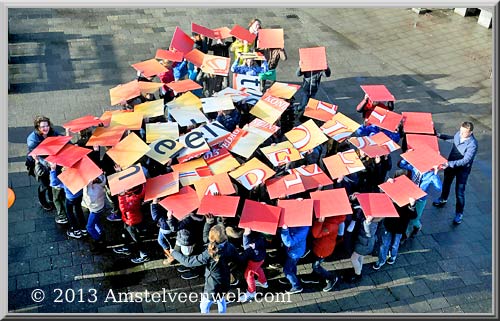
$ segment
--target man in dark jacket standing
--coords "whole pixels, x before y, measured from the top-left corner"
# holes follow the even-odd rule
[[[432,203],[437,207],[443,207],[447,201],[453,180],[456,178],[455,192],[456,196],[456,212],[453,224],[460,224],[463,219],[463,213],[465,202],[465,188],[478,147],[477,141],[473,134],[474,125],[467,121],[462,123],[460,130],[453,136],[438,133],[437,137],[441,139],[453,142],[453,147],[448,157],[448,161],[445,165],[443,186],[441,196]]]
[[[298,107],[296,111],[298,121],[303,115],[306,106],[310,98],[314,98],[319,88],[322,76],[330,77],[331,73],[331,69],[327,66],[326,70],[309,71],[305,72],[302,71],[300,65],[295,74],[299,77],[303,76],[303,83],[301,87],[302,91],[302,98]]]

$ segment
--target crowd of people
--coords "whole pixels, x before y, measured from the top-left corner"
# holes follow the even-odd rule
[[[222,217],[214,213],[202,215],[194,211],[179,221],[173,211],[160,205],[162,197],[145,202],[145,184],[140,184],[114,195],[110,191],[108,177],[123,170],[106,152],[110,146],[85,146],[95,127],[82,130],[70,143],[91,149],[88,157],[104,172],[75,194],[57,177],[66,168],[45,160],[43,156],[28,156],[26,163],[30,175],[36,177],[39,183],[38,194],[40,205],[44,210],[55,211],[55,223],[68,226],[67,236],[76,239],[91,237],[91,251],[112,251],[121,256],[130,256],[133,263],[140,264],[150,260],[152,251],[143,241],[144,231],[140,226],[147,220],[156,222],[158,244],[164,256],[163,264],[168,267],[178,262],[176,269],[184,280],[205,276],[204,293],[211,294],[226,294],[232,285],[245,281],[248,289],[238,300],[242,302],[250,301],[256,296],[257,288],[269,288],[264,266],[282,268],[284,277],[279,281],[289,286],[287,292],[293,294],[303,292],[303,284],[323,283],[325,293],[334,290],[340,279],[348,283],[361,281],[364,257],[373,253],[378,243],[378,261],[370,267],[378,271],[385,264],[395,264],[401,242],[415,237],[422,228],[421,219],[425,208],[427,196],[417,199],[409,197],[406,206],[394,204],[398,217],[375,217],[365,213],[357,198],[360,193],[382,193],[378,185],[404,175],[425,192],[442,191],[441,196],[432,203],[439,208],[446,204],[452,182],[456,177],[456,215],[453,224],[460,224],[463,220],[465,200],[465,187],[477,149],[477,142],[473,134],[473,124],[465,120],[454,137],[436,133],[436,137],[454,142],[447,162],[422,173],[405,159],[395,160],[390,154],[372,157],[358,149],[356,153],[364,165],[364,170],[332,179],[332,184],[291,195],[282,195],[277,199],[271,199],[263,182],[249,190],[232,180],[237,195],[244,199],[277,206],[278,199],[310,199],[310,192],[345,188],[351,204],[352,214],[312,218],[312,224],[307,226],[280,226],[274,235],[238,226],[242,210],[241,201],[235,217]],[[194,47],[202,52],[224,57],[235,56],[230,69],[232,73],[259,76],[262,94],[275,83],[279,60],[288,59],[284,48],[257,48],[256,44],[262,23],[259,19],[252,19],[247,30],[257,37],[253,43],[238,39],[211,39],[199,34],[193,34]],[[164,100],[165,108],[184,94],[174,92],[167,84],[185,79],[192,79],[201,85],[202,89],[193,91],[198,97],[211,97],[231,84],[230,77],[205,73],[190,61],[184,59],[179,62],[160,60],[166,71],[155,76],[146,77],[139,70],[137,80],[151,82],[158,81],[164,84],[157,93],[140,95],[119,104],[123,110],[133,110],[135,105],[160,98]],[[307,103],[317,94],[322,76],[331,77],[331,68],[303,73],[300,62],[296,75],[303,78],[302,85],[296,95],[286,100],[290,105],[275,123],[280,129],[262,143],[260,148],[287,141],[285,133],[309,119],[304,113]],[[325,158],[353,148],[348,139],[339,142],[331,138],[303,153],[301,159],[274,166],[257,148],[249,158],[234,154],[240,165],[255,157],[273,169],[276,177],[283,177],[293,169],[314,164],[327,174],[328,169],[323,162]],[[367,98],[357,107],[362,125],[351,135],[356,138],[383,132],[406,150],[405,135],[401,123],[394,132],[367,123],[371,111],[378,106],[395,111],[394,101],[374,102]],[[217,121],[229,132],[242,128],[256,117],[249,112],[254,106],[242,100],[234,103],[235,109],[205,114],[210,121]],[[48,137],[61,136],[47,116],[37,116],[34,121],[34,130],[27,139],[29,153]],[[326,269],[321,264],[340,248],[351,257],[352,271],[342,275]],[[148,179],[172,172],[178,160],[174,157],[164,165],[144,155],[139,161]],[[128,239],[123,246],[110,245],[102,219],[122,223]],[[123,136],[134,133],[146,142],[146,124],[176,121],[167,111],[164,116],[145,118],[141,130],[127,130]],[[217,301],[219,312],[226,312],[226,302],[223,296],[216,299],[208,297],[200,303],[201,312],[208,313],[211,304]],[[312,262],[310,274],[297,275],[297,263],[306,257]],[[242,54],[260,52],[265,59],[242,58]],[[179,127],[180,135],[193,131],[198,125]],[[439,173],[444,168],[444,181],[442,185]],[[270,253],[277,264],[268,264]],[[324,122],[313,119],[318,126]]]

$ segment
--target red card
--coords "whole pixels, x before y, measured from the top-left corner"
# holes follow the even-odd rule
[[[182,52],[178,51],[176,52],[168,50],[161,49],[157,49],[157,51],[155,57],[157,59],[162,59],[171,61],[176,62],[180,62],[183,60],[184,56]]]
[[[299,51],[300,63],[301,63],[300,67],[302,72],[313,71],[326,70],[328,66],[327,67],[326,48],[324,47],[314,47],[312,48],[300,48]]]
[[[223,39],[231,37],[231,33],[230,35],[231,30],[227,27],[221,27],[219,28],[214,29],[213,28],[214,32],[215,39]]]
[[[73,167],[67,168],[60,174],[59,173],[58,177],[61,181],[71,192],[71,193],[75,194],[79,191],[84,187],[89,184],[89,181],[94,179],[99,176],[103,173],[101,169],[89,158],[85,156],[76,163]]]
[[[200,202],[197,195],[195,190],[188,186],[184,186],[186,187],[181,188],[177,194],[170,195],[158,203],[164,207],[164,208],[173,212],[172,215],[179,220],[181,220],[194,211],[200,206]]]
[[[185,54],[185,59],[192,63],[197,67],[199,68],[202,66],[205,55],[204,53],[199,50],[195,48],[196,49],[193,49],[189,52]]]
[[[310,193],[311,200],[314,200],[314,210],[316,218],[344,215],[353,213],[345,188],[337,188],[339,189],[334,189],[314,192]]]
[[[283,29],[259,29],[257,47],[260,48],[284,48],[284,33]]]
[[[72,136],[55,136],[51,137],[46,137],[39,145],[28,154],[29,156],[48,155],[55,155],[71,140]]]
[[[100,127],[96,128],[93,134],[89,139],[86,144],[86,146],[91,146],[95,145],[102,146],[114,146],[119,143],[124,133],[127,129],[124,127],[118,126],[116,127]]]
[[[395,97],[394,97],[384,85],[363,85],[361,86],[360,86],[365,93],[370,99],[372,101],[382,102],[387,101],[396,101]]]
[[[72,167],[81,159],[92,151],[91,149],[85,148],[70,144],[66,144],[57,154],[49,156],[45,159],[47,162],[54,163],[66,167]]]
[[[255,231],[257,231],[268,234],[275,235],[279,220],[280,219],[281,209],[280,207],[274,206],[269,205],[247,199],[244,205],[243,211],[240,218],[239,227],[244,228],[248,227]]]
[[[275,178],[270,179],[265,182],[270,199],[280,198],[278,197],[293,195],[305,191],[305,188],[303,184],[299,174],[290,174],[283,177]]]
[[[239,202],[240,198],[239,196],[230,196],[216,195],[218,196],[210,195],[205,195],[201,200],[201,202],[197,214],[213,214],[214,216],[231,217],[235,217]]]
[[[140,95],[141,93],[136,80],[134,80],[127,83],[118,85],[119,86],[114,87],[109,90],[110,96],[111,106],[115,105],[123,101],[127,101]]]
[[[289,170],[290,173],[294,174],[298,173],[306,190],[315,189],[321,186],[326,186],[334,183],[321,169],[317,164],[312,164],[307,166],[304,165],[300,167],[294,168]]]
[[[392,132],[396,131],[400,124],[402,120],[403,116],[401,115],[385,109],[381,107],[375,107],[375,108],[370,115],[367,121],[369,125],[373,124],[381,128],[386,129]]]
[[[228,195],[236,193],[236,191],[227,173],[221,173],[221,174],[204,177],[194,183],[195,188],[197,193],[200,200],[207,195],[217,195],[215,194],[224,195]]]
[[[87,115],[70,121],[63,124],[63,127],[69,130],[74,133],[75,133],[93,126],[97,126],[103,122],[97,117],[91,115]]]
[[[380,189],[386,193],[400,208],[410,203],[409,198],[411,197],[417,200],[427,195],[425,192],[414,183],[406,176],[402,175],[394,178],[392,183],[388,182],[383,183],[378,185]]]
[[[216,38],[215,33],[215,31],[211,29],[205,27],[192,22],[191,25],[192,32],[195,33],[205,36],[209,38],[214,39]]]
[[[176,26],[169,48],[172,49],[172,48],[183,53],[184,54],[186,54],[192,50],[194,44],[194,40],[185,33],[181,28],[177,27]]]
[[[387,147],[383,146],[373,145],[369,145],[371,146],[366,146],[363,148],[360,149],[369,157],[372,158],[379,156],[379,157],[390,154],[390,150]]]
[[[368,216],[377,217],[399,217],[399,216],[393,203],[387,194],[383,193],[361,193],[356,195],[356,197],[359,202],[362,209],[366,218]]]
[[[285,224],[289,227],[312,226],[312,222],[313,206],[314,201],[310,199],[306,199],[302,200],[292,199],[294,200],[278,200],[277,205],[282,208],[279,222],[277,227],[281,227]]]
[[[246,40],[249,44],[253,42],[255,40],[256,36],[256,35],[250,32],[250,31],[245,28],[241,26],[236,24],[230,32],[230,34],[239,39],[243,41]]]
[[[425,145],[421,145],[418,150],[410,150],[400,155],[407,161],[419,171],[419,172],[424,173],[430,170],[435,166],[442,165],[448,161],[444,158],[437,152],[433,149]]]
[[[354,173],[365,169],[363,164],[353,149],[343,152],[339,152],[336,154],[329,157],[324,158],[323,160],[326,167],[327,168],[331,178],[334,179]]]
[[[187,80],[183,80],[175,82],[171,82],[167,84],[166,85],[170,88],[176,93],[180,93],[203,88],[199,84],[194,81],[190,79],[185,79]]]
[[[136,164],[124,170],[108,176],[108,181],[110,189],[111,195],[115,195],[139,185],[146,182],[146,178],[143,170],[141,164]]]
[[[422,145],[429,147],[439,153],[439,146],[437,137],[433,135],[408,134],[406,134],[407,148],[408,149],[420,150]]]
[[[155,177],[146,180],[145,191],[145,196],[144,201],[148,201],[156,198],[160,198],[169,195],[173,194],[178,193],[179,189],[179,172],[173,172]]]
[[[403,120],[403,129],[405,133],[429,134],[434,135],[434,123],[432,119],[432,113],[414,112],[402,112]]]
[[[145,61],[133,64],[131,66],[138,71],[140,71],[144,76],[149,77],[154,76],[160,73],[167,71],[167,68],[160,64],[157,60],[153,58]]]

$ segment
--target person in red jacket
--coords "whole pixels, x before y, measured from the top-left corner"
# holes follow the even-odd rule
[[[335,248],[339,226],[345,219],[345,215],[335,216],[325,218],[321,217],[313,222],[312,231],[313,240],[312,243],[312,251],[315,257],[314,261],[312,264],[312,276],[300,278],[303,283],[320,283],[319,279],[323,279],[326,283],[326,285],[323,289],[324,292],[328,292],[333,289],[338,280],[338,277],[334,271],[329,271],[321,266],[325,259],[332,254]]]
[[[137,226],[142,222],[143,218],[141,210],[141,205],[144,199],[145,193],[144,185],[139,185],[131,189],[123,192],[118,195],[119,207],[122,214],[122,220],[124,223],[124,228],[128,233],[132,240],[130,248],[135,248],[138,253],[138,256],[132,258],[131,261],[137,264],[149,261],[149,257],[141,247],[140,231]],[[129,247],[114,248],[113,251],[118,254],[130,255],[131,251]]]

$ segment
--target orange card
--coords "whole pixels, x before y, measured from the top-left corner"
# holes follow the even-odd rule
[[[396,101],[395,97],[391,94],[385,85],[363,85],[361,86],[360,86],[365,93],[370,99],[373,103],[375,101],[377,102]]]
[[[46,137],[39,145],[28,154],[29,156],[48,155],[55,155],[71,140],[72,136],[55,136],[51,137]]]
[[[172,165],[172,170],[179,172],[180,183],[184,186],[191,185],[202,177],[205,176],[209,176],[213,174],[209,172],[209,175],[203,175],[205,170],[209,168],[203,158],[199,158],[187,162],[178,164]]]
[[[284,48],[284,33],[283,29],[259,29],[258,35],[259,35],[257,43],[257,48]]]
[[[138,71],[140,71],[144,76],[149,77],[154,76],[160,73],[167,71],[167,68],[160,64],[157,60],[153,58],[145,61],[133,64],[131,66]]]
[[[145,183],[146,179],[142,166],[140,164],[136,164],[131,166],[124,170],[120,171],[108,176],[108,181],[110,189],[111,195],[115,195],[139,185]]]
[[[218,196],[210,195],[205,195],[201,200],[199,208],[197,214],[203,215],[204,214],[213,214],[214,216],[231,217],[235,217],[237,210],[240,198],[239,196],[230,196],[216,195]]]
[[[58,177],[69,190],[74,194],[75,194],[79,191],[84,187],[89,184],[89,181],[94,179],[99,176],[103,173],[101,169],[89,158],[85,156],[75,163],[73,167],[66,168]]]
[[[115,105],[123,101],[127,101],[140,95],[141,92],[137,84],[137,80],[134,80],[127,83],[118,85],[119,86],[114,87],[109,90],[110,96],[111,106]]]
[[[391,152],[388,147],[383,145],[379,145],[372,140],[370,136],[364,136],[362,137],[353,137],[349,138],[349,142],[353,145],[371,158],[379,156],[383,156],[388,154]]]
[[[264,94],[268,95],[285,99],[291,99],[300,88],[300,85],[291,84],[279,82],[274,82],[274,83]]]
[[[307,105],[305,109],[304,116],[326,122],[332,119],[332,118],[337,112],[339,106],[332,104],[320,101],[313,98],[310,98]]]
[[[159,140],[161,138],[167,138],[177,139],[179,136],[179,128],[177,122],[166,122],[162,123],[146,123],[146,142],[149,143]]]
[[[327,68],[326,47],[314,47],[312,48],[300,48],[299,51],[300,67],[302,72],[313,71],[326,70]]]
[[[269,179],[265,182],[270,199],[274,199],[287,196],[296,194],[305,191],[305,188],[303,184],[299,174],[298,173],[294,174],[290,174],[282,177],[274,178]]]
[[[112,115],[116,114],[129,112],[130,111],[122,110],[112,110],[108,111],[104,111],[103,113],[99,119],[101,120],[104,127],[109,127],[111,122],[111,119]]]
[[[261,148],[262,153],[267,157],[272,164],[275,167],[289,163],[289,162],[298,160],[302,158],[298,150],[294,148],[292,144],[288,141],[284,141],[273,146],[269,146]]]
[[[150,150],[149,146],[144,143],[135,133],[130,133],[130,134],[109,150],[106,152],[113,161],[117,164],[123,169],[126,169],[143,156]]]
[[[229,72],[231,65],[230,58],[226,57],[205,54],[204,56],[203,63],[200,69],[205,73],[215,75],[227,76]]]
[[[351,214],[353,213],[345,188],[336,188],[338,189],[325,190],[321,191],[311,192],[310,195],[311,199],[314,200],[314,210],[316,218],[325,217],[344,215]]]
[[[338,153],[329,157],[323,159],[324,163],[327,168],[331,178],[334,179],[354,173],[366,169],[356,153],[353,149],[347,151]]]
[[[384,146],[389,149],[390,153],[401,148],[398,144],[397,144],[384,133],[380,132],[370,136],[370,139],[378,145],[380,146]]]
[[[351,119],[339,112],[335,114],[332,118],[320,127],[323,133],[327,135],[332,138],[338,142],[343,142],[347,138],[361,126]]]
[[[252,158],[251,160],[245,163],[237,169],[229,173],[232,178],[236,180],[247,189],[250,190],[258,185],[263,183],[269,178],[275,174],[275,172],[263,163],[256,158]]]
[[[252,33],[248,30],[245,28],[237,24],[231,29],[230,34],[233,36],[243,41],[245,40],[250,44],[255,40],[256,36],[256,35]]]
[[[213,148],[211,152],[207,152],[204,156],[204,158],[209,168],[214,175],[216,175],[229,172],[240,166],[240,164],[230,153],[226,148]]]
[[[282,99],[272,96],[266,95],[261,98],[250,111],[251,114],[265,121],[270,124],[274,124],[281,116],[284,111],[285,111],[290,104],[286,101]]]
[[[384,129],[386,129],[393,132],[397,130],[402,120],[403,116],[388,110],[381,107],[375,107],[375,108],[370,115],[366,123],[370,125],[372,124]]]
[[[275,235],[277,227],[279,222],[281,211],[281,207],[273,206],[250,200],[246,198],[243,209],[238,226],[241,228],[250,228],[255,231],[257,231],[268,234]]]
[[[176,27],[169,48],[172,49],[172,48],[185,54],[192,50],[194,44],[194,40],[188,35],[179,27]]]
[[[438,166],[446,163],[448,161],[441,156],[439,152],[437,152],[429,146],[425,145],[421,145],[418,150],[410,150],[400,155],[407,161],[419,171],[419,172],[424,173],[430,170],[435,166]]]
[[[209,145],[212,146],[223,142],[227,136],[231,134],[223,125],[216,121],[211,121],[213,122],[202,125],[196,129],[202,132],[204,137]]]
[[[214,32],[215,39],[223,39],[231,37],[231,33],[230,35],[231,30],[227,27],[221,27],[219,28],[214,29],[213,28]]]
[[[383,193],[361,193],[356,195],[356,197],[364,213],[365,217],[369,216],[376,217],[399,217],[399,216],[393,203],[387,194]]]
[[[180,62],[183,60],[184,56],[182,52],[178,51],[176,52],[168,50],[161,49],[157,49],[155,56],[156,59],[160,59],[167,60],[175,62]]]
[[[191,25],[191,29],[193,33],[196,33],[207,37],[213,39],[215,39],[215,32],[211,29],[205,27],[192,22]]]
[[[223,143],[221,143],[221,147],[227,148],[228,150],[247,159],[251,156],[254,152],[266,139],[266,138],[239,128],[236,128],[231,134],[227,136]]]
[[[202,89],[202,86],[190,79],[187,79],[178,81],[174,82],[171,82],[167,84],[166,85],[173,90],[176,94],[198,89]]]
[[[205,55],[203,52],[195,48],[190,51],[191,52],[186,53],[184,57],[186,58],[186,60],[194,64],[196,67],[201,68]]]
[[[142,125],[143,119],[143,114],[138,112],[126,112],[122,113],[118,113],[112,114],[110,125],[110,127],[124,127],[130,130],[140,130]]]
[[[281,227],[285,224],[289,227],[312,226],[313,210],[313,205],[314,201],[310,199],[306,199],[302,200],[292,199],[294,200],[278,200],[277,206],[282,208],[279,222],[277,227]]]
[[[87,142],[85,146],[92,146],[96,145],[101,146],[114,146],[119,143],[124,133],[127,129],[121,126],[115,127],[100,127],[96,128],[92,135]]]
[[[432,113],[416,112],[402,112],[403,120],[403,129],[405,133],[428,134],[434,135],[434,123],[432,119]]]
[[[70,144],[66,144],[57,154],[49,156],[45,159],[47,162],[54,163],[66,167],[71,167],[77,162],[92,151],[91,149],[85,148]]]
[[[70,121],[63,124],[63,127],[70,130],[71,132],[75,133],[93,126],[97,126],[103,122],[97,117],[91,115],[87,115]]]
[[[327,141],[328,139],[314,122],[313,120],[309,120],[299,126],[295,127],[290,131],[284,134],[286,137],[293,145],[299,152],[304,152],[310,150],[323,143]]]
[[[420,149],[422,145],[429,147],[439,153],[439,146],[437,137],[433,135],[408,134],[406,134],[407,149],[411,149],[418,150]]]
[[[414,183],[406,176],[402,175],[394,178],[392,183],[390,182],[386,182],[378,185],[380,189],[386,193],[400,208],[410,203],[409,198],[411,197],[417,200],[427,195],[425,192]]]
[[[233,102],[233,100],[228,96],[217,96],[219,97],[215,97],[201,98],[202,105],[203,111],[204,113],[208,113],[220,111],[225,110],[230,110],[235,109]]]
[[[191,213],[195,211],[199,206],[200,202],[196,193],[195,190],[188,186],[184,186],[186,187],[181,188],[177,194],[170,195],[158,203],[166,209],[172,211],[172,215],[179,220],[181,220]]]
[[[171,159],[175,157],[178,153],[184,146],[180,143],[174,139],[168,138],[161,138],[149,144],[150,150],[145,155],[164,165]]]
[[[137,81],[137,85],[142,95],[144,95],[148,93],[154,93],[160,89],[163,85],[161,82],[153,82],[141,81]]]
[[[140,113],[145,117],[155,117],[164,115],[164,102],[163,98],[152,101],[145,102],[134,106],[134,112]]]
[[[333,182],[321,169],[317,164],[310,164],[312,165],[303,166],[287,170],[292,174],[299,174],[305,189],[307,190],[314,189],[332,184]]]
[[[179,137],[179,142],[187,148],[182,149],[179,153],[177,158],[180,164],[182,163],[198,157],[202,155],[208,151],[210,151],[210,148],[204,138],[203,133],[194,129],[193,131],[187,133]]]
[[[202,104],[201,99],[192,93],[193,92],[188,91],[167,104],[170,110],[173,109],[183,108],[200,109],[202,108]]]
[[[145,186],[145,196],[144,201],[147,201],[173,194],[178,193],[179,189],[179,172],[172,172],[167,174],[166,174],[147,179]]]
[[[243,129],[249,132],[254,133],[265,138],[266,139],[270,137],[280,129],[280,127],[269,123],[258,118],[255,118],[254,120],[244,126]]]
[[[197,193],[200,200],[206,195],[228,195],[236,193],[236,191],[227,173],[221,173],[221,174],[204,177],[194,183],[195,188]]]

